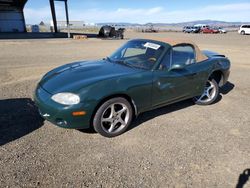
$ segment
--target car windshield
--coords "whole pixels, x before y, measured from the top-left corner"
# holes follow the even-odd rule
[[[117,50],[114,54],[109,57],[108,59],[113,62],[136,68],[146,69],[148,70],[152,69],[155,64],[161,56],[164,50],[164,47],[160,44],[158,42],[154,42],[142,40],[133,40],[128,42],[123,46]]]

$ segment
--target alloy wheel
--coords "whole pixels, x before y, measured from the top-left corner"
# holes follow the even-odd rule
[[[208,80],[206,84],[206,86],[202,95],[198,97],[195,98],[197,102],[203,103],[207,103],[213,100],[214,100],[214,99],[216,96],[216,87],[214,83],[212,81]]]
[[[130,114],[128,110],[128,106],[122,103],[112,103],[114,104],[110,104],[104,111],[101,117],[101,125],[103,130],[108,133],[115,133],[120,132],[123,128],[127,126],[128,122],[129,122]]]

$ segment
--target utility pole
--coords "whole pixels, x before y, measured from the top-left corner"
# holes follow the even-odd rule
[[[67,28],[68,34],[68,38],[70,38],[70,26],[69,21],[68,8],[67,0],[63,1],[65,2],[65,8],[66,16]]]
[[[55,10],[54,0],[50,0],[50,4],[52,16],[53,21],[54,31],[56,34],[58,32],[57,25],[56,15]]]

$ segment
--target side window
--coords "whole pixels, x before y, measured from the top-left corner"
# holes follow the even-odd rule
[[[166,51],[166,53],[161,61],[161,63],[159,69],[162,70],[166,70],[170,68],[171,64],[171,59],[172,49],[169,49],[167,53]]]
[[[174,47],[173,46],[172,57],[172,65],[176,64],[183,65],[187,65],[195,63],[195,53],[194,48],[190,45],[179,45]]]

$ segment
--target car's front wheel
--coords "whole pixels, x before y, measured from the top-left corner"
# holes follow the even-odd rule
[[[206,81],[206,87],[205,85],[204,91],[202,95],[198,96],[193,99],[196,104],[201,105],[207,105],[211,104],[215,102],[219,95],[219,87],[217,82],[213,79]]]
[[[119,135],[125,132],[131,123],[133,116],[133,112],[132,108],[130,104],[125,98],[117,97],[118,98],[113,98],[103,103],[98,109],[95,115],[94,116],[93,122],[93,126],[96,132],[97,132],[103,136],[108,137],[114,137]]]
[[[241,31],[241,35],[245,35],[245,31]]]

